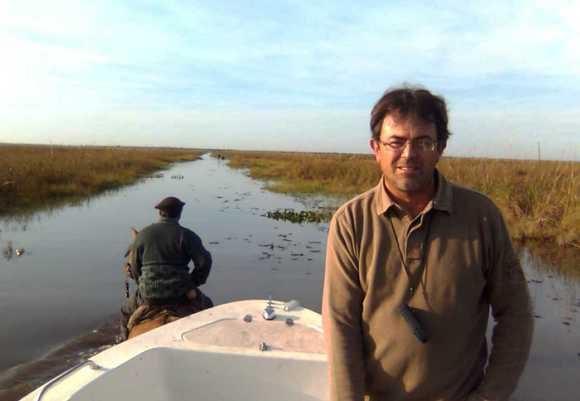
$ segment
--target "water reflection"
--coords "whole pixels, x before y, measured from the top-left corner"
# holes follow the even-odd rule
[[[580,387],[578,380],[578,372],[580,372],[580,283],[574,275],[559,274],[557,269],[550,265],[536,253],[524,247],[520,252],[521,261],[525,271],[534,308],[535,326],[532,348],[529,361],[513,400],[524,401],[572,401],[577,400]]]
[[[3,248],[3,255],[6,260],[11,260],[14,254],[14,250],[11,241],[7,241],[6,245]]]
[[[523,251],[522,255],[523,263],[534,265],[536,270],[539,270],[548,274],[558,275],[571,280],[580,280],[580,249],[576,248],[572,246],[563,248],[552,243],[547,244],[534,242],[519,244]]]

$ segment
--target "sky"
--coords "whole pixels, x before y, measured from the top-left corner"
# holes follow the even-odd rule
[[[422,85],[447,99],[452,135],[446,151],[448,155],[537,159],[539,147],[542,159],[580,160],[580,23],[580,1],[342,1],[250,1],[58,1],[0,0],[0,142],[88,145],[169,146],[183,147],[369,153],[369,110],[386,89],[403,84]]]

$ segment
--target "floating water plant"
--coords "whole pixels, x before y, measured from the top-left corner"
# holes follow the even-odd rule
[[[263,216],[277,220],[288,221],[294,223],[316,223],[329,221],[333,213],[326,211],[310,210],[296,211],[293,209],[278,209],[273,211],[269,211]]]

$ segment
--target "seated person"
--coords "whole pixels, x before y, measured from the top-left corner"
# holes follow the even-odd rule
[[[179,220],[185,203],[174,197],[167,197],[154,207],[159,210],[160,221],[146,227],[137,234],[128,254],[127,274],[137,283],[138,289],[122,308],[122,337],[127,338],[128,332],[127,325],[131,317],[141,305],[157,306],[199,304],[198,310],[192,310],[190,313],[212,306],[211,300],[196,288],[205,283],[209,275],[212,263],[211,254],[204,248],[200,237],[190,230],[180,225]],[[194,269],[189,271],[189,261],[193,261]]]

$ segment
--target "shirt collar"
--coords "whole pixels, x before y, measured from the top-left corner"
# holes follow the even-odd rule
[[[438,170],[435,170],[436,193],[435,194],[432,201],[432,208],[450,213],[452,212],[452,189],[450,184]],[[400,207],[389,197],[384,184],[384,177],[381,178],[375,189],[377,202],[376,203],[376,213],[380,215],[385,214],[391,207]]]
[[[396,205],[393,201],[389,196],[386,190],[384,183],[384,176],[382,176],[375,188],[376,198],[376,212],[378,215],[382,215],[388,211],[392,207]]]

